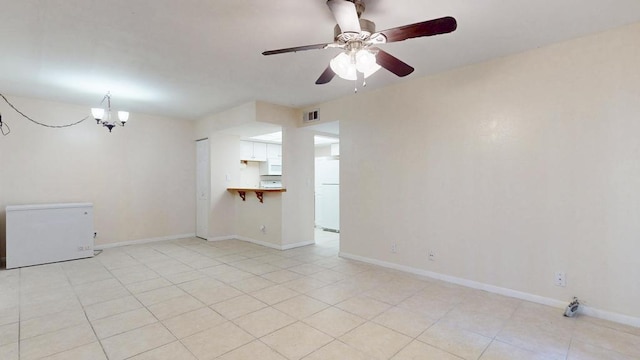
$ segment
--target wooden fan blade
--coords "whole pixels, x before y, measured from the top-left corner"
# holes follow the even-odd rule
[[[334,72],[329,65],[325,70],[320,76],[315,83],[319,85],[321,84],[325,84],[331,81],[336,74]]]
[[[377,50],[376,61],[380,66],[388,70],[401,78],[410,74],[414,71],[414,68],[407,64],[390,54],[378,48],[372,48],[373,50]]]
[[[451,32],[457,29],[457,21],[452,17],[445,17],[437,19],[422,22],[389,29],[379,32],[386,37],[387,42],[394,42],[401,41],[412,38],[437,35]]]
[[[263,52],[262,55],[270,55],[286,53],[293,52],[304,51],[309,50],[324,49],[329,45],[327,44],[317,44],[315,45],[311,45],[303,46],[273,50]]]
[[[328,0],[327,4],[333,13],[334,17],[342,32],[353,32],[360,33],[361,31],[360,23],[355,4],[353,2],[345,0]]]

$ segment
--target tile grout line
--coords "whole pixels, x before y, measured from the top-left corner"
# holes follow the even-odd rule
[[[126,291],[142,305],[142,307],[156,319],[156,323],[158,323],[170,334],[175,338],[175,341],[180,341],[166,326],[164,323],[162,323],[152,311],[150,311],[146,304],[139,300],[136,295],[132,293],[120,279],[116,276],[108,269],[107,270],[120,284]],[[141,265],[155,273],[159,277],[164,279],[164,276],[163,276],[148,266],[140,260],[131,255],[129,255]],[[140,329],[153,324],[147,324],[107,337],[105,340],[134,330]],[[146,352],[155,350],[167,345],[168,344],[163,344],[152,349],[148,349],[136,354],[127,357],[126,359],[142,354]],[[150,245],[153,250],[167,257],[167,255],[161,252],[154,248]],[[106,351],[102,345],[102,341],[100,338],[99,340],[106,356]],[[174,283],[172,286],[176,286]],[[109,358],[107,354],[107,359]],[[115,316],[120,314],[116,314]]]
[[[306,324],[304,320],[327,309],[333,308],[361,318],[358,314],[355,314],[351,311],[338,307],[338,305],[344,302],[357,297],[363,297],[384,303],[391,307],[371,318],[363,318],[364,322],[340,336],[351,333],[360,327],[368,323],[375,324],[389,330],[405,335],[404,333],[387,326],[374,321],[378,316],[393,308],[403,308],[398,306],[399,303],[391,303],[374,298],[365,294],[372,289],[368,281],[364,282],[365,287],[358,287],[359,290],[345,299],[342,299],[334,304],[327,303],[310,295],[309,292],[336,285],[351,285],[348,280],[352,279],[359,274],[363,274],[376,275],[376,272],[368,269],[357,273],[349,274],[347,278],[327,283],[322,286],[303,293],[299,293],[292,297],[271,304],[267,302],[265,308],[270,308],[283,313],[285,312],[278,310],[275,306],[300,296],[305,296],[328,306],[319,310],[307,315],[301,319],[296,316],[292,316],[286,313],[285,314],[296,320],[291,324],[286,325],[258,338],[252,335],[253,340],[249,342],[258,341],[270,349],[279,354],[281,354],[262,341],[263,338],[286,327],[297,323]],[[526,311],[523,308],[525,301],[520,301],[505,320],[502,320],[500,327],[492,337],[486,336],[473,330],[468,330],[462,323],[451,325],[456,328],[491,339],[487,346],[483,349],[478,358],[482,358],[493,343],[498,343],[507,344],[521,350],[538,354],[544,354],[505,342],[498,339],[500,335],[513,319],[515,319],[519,311]],[[408,336],[411,340],[405,345],[395,352],[393,356],[395,356],[402,351],[414,341],[425,343],[418,339],[424,333],[438,324],[446,324],[445,318],[461,306],[461,303],[451,303],[452,307],[448,310],[434,322],[430,324],[427,328],[414,337]],[[20,271],[18,281],[18,302],[18,350],[19,356],[21,351],[20,344],[21,343],[20,336],[22,317],[22,283],[23,277],[22,271]],[[327,261],[332,256],[326,256],[326,259],[316,259],[316,255],[300,253],[289,258],[295,261],[295,258],[304,258],[308,259],[301,265],[308,264],[314,264],[317,262]],[[158,253],[179,263],[191,267],[180,258],[184,259],[181,252],[178,258],[170,255],[170,252],[164,252],[151,246],[143,247]],[[114,279],[122,286],[123,286],[128,294],[135,299],[138,297],[128,289],[126,285],[107,268],[104,263],[97,261],[109,274]],[[261,257],[271,255],[271,252],[265,252],[264,255],[254,255],[257,250],[250,248],[243,248],[243,250],[233,252],[236,254],[251,253],[252,256],[244,260],[250,260]],[[329,345],[331,342],[336,341],[349,347],[354,348],[349,345],[341,341],[338,337],[334,337],[312,326],[310,326],[314,329],[329,336],[333,340],[303,356],[308,356]],[[234,321],[242,316],[230,319],[222,315],[212,308],[216,304],[231,300],[227,299],[210,305],[205,302],[202,309],[206,308],[210,309],[227,321],[239,327]],[[122,252],[126,255],[130,257],[138,263],[138,265],[143,265],[148,269],[155,273],[160,279],[168,280],[165,276],[148,267],[146,263],[142,261],[140,257],[135,257],[130,253]],[[247,292],[237,288],[221,280],[220,283],[238,290],[242,295],[237,296],[246,295],[252,299],[262,302],[264,302],[253,295],[253,294],[263,289]],[[572,346],[576,339],[575,334],[577,322],[571,329],[571,335],[569,338],[569,343],[566,350],[565,359],[569,357]],[[67,281],[72,287],[77,300],[81,301],[75,286],[71,282],[69,270],[61,267],[61,271],[63,271]],[[86,311],[86,307],[80,302],[86,319],[89,323],[95,336],[102,348],[103,352],[107,355],[100,339],[97,338],[97,334],[93,325],[89,319]],[[185,346],[183,342],[174,335],[158,318],[155,313],[151,313],[156,322],[160,322],[167,331],[172,334],[183,347],[190,353],[195,356],[191,350]],[[204,252],[200,253],[198,251],[187,248],[189,245],[181,243],[170,243],[185,249],[194,255],[200,254],[204,256]],[[621,333],[628,333],[621,330],[617,330],[608,326],[597,324],[592,325],[598,328],[606,328]],[[314,280],[319,280],[313,277],[314,273],[305,275],[297,273],[303,279]],[[237,270],[247,272],[247,271],[234,266],[233,262],[238,262],[243,260],[238,260],[227,263],[222,262],[222,264],[228,265]],[[169,280],[170,286],[179,288],[190,296],[195,297],[179,287],[183,283],[174,283]],[[423,288],[421,290],[417,290],[412,293],[399,302],[401,303],[425,289]],[[258,274],[248,271],[254,277],[269,280],[262,276],[272,272]],[[337,271],[332,269],[339,267],[341,265],[338,264],[320,271],[330,270]],[[155,350],[168,344],[165,344],[154,348],[143,351],[142,353]],[[283,283],[276,283],[265,288],[280,286],[284,286]],[[213,275],[204,274],[206,279],[216,279]],[[246,344],[237,347],[225,353],[226,354],[246,345]],[[144,303],[141,307],[150,312],[149,308]],[[241,315],[244,316],[264,309],[264,308]],[[280,268],[271,272],[286,270],[289,268]],[[440,349],[455,356],[459,356],[448,351]],[[198,271],[201,269],[191,268],[194,271]],[[210,259],[218,261],[214,258],[205,256]],[[102,301],[95,304],[101,304],[107,301]],[[182,315],[180,314],[170,317],[172,318]],[[466,294],[467,298],[472,294]],[[614,350],[602,348],[608,351]],[[285,286],[295,292],[295,290]],[[492,312],[487,312],[490,316]],[[225,354],[221,354],[217,356],[222,356]],[[177,274],[183,273],[179,271]],[[169,276],[174,274],[166,274]],[[367,277],[363,277],[364,281]],[[197,297],[196,300],[200,301]],[[265,262],[264,264],[270,264]],[[244,280],[238,280],[241,282]],[[355,283],[352,285],[358,285]],[[182,314],[190,312],[188,311]],[[131,356],[137,356],[137,354]],[[192,280],[197,281],[198,279]],[[186,272],[191,270],[186,270]],[[600,348],[600,346],[595,347]]]
[[[97,260],[105,269],[111,276],[114,279],[126,290],[128,294],[137,300],[147,312],[151,313],[152,317],[153,315],[159,323],[159,321],[155,315],[147,309],[146,305],[139,301],[137,298],[116,275],[99,260]],[[78,297],[78,301],[79,301],[87,318],[96,338],[98,341],[106,358],[109,359],[109,357],[103,344],[103,339],[100,339],[95,331],[93,324],[88,318],[88,316],[86,313],[86,309]],[[127,330],[128,331],[139,329],[151,324],[148,324],[137,327],[133,329]],[[126,331],[121,333],[115,334],[104,339],[105,340],[118,335],[125,333]],[[95,305],[114,300],[107,300],[102,302],[98,302],[90,305]],[[160,277],[162,276],[149,268],[145,264],[145,267],[155,273]],[[131,256],[132,259],[136,260],[139,264],[144,265],[137,259]],[[111,315],[116,316],[122,314],[122,313]],[[95,320],[101,320],[100,318]],[[73,287],[75,292],[75,287]]]
[[[110,359],[109,358],[103,345],[101,340],[98,336],[94,328],[93,323],[89,319],[85,307],[82,302],[76,290],[76,287],[72,283],[65,269],[62,269],[68,281],[74,292],[79,303],[82,308],[84,316],[92,330],[97,341],[106,359]],[[114,275],[99,261],[96,261],[112,276]],[[102,253],[101,251],[98,255]]]

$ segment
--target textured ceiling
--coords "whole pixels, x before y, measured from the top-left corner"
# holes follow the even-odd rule
[[[242,0],[225,1],[219,0],[0,0],[0,93],[86,105],[97,105],[106,91],[112,91],[114,106],[131,111],[188,119],[196,119],[249,101],[258,100],[296,107],[300,107],[353,93],[354,84],[337,78],[327,85],[313,84],[338,49],[318,50],[265,57],[260,54],[265,50],[332,41],[334,21],[324,0],[280,0],[276,1]],[[384,45],[384,49],[415,67],[414,73],[402,80],[383,70],[368,78],[367,91],[390,84],[514,53],[640,21],[640,0],[487,0],[483,1],[455,0],[365,0],[367,7],[363,17],[375,22],[379,30],[444,16],[454,16],[458,21],[458,30],[451,34]]]

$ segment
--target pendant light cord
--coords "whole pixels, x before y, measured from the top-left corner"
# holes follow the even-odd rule
[[[76,122],[68,124],[62,125],[51,125],[42,123],[35,120],[25,114],[14,106],[4,95],[0,93],[0,97],[15,111],[23,117],[28,120],[38,125],[49,128],[64,128],[73,126],[77,125],[81,123],[89,118],[88,116]],[[8,135],[11,131],[7,123],[2,121],[0,114],[0,131],[4,136]]]

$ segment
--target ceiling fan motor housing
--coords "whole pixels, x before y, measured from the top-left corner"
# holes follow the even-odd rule
[[[360,18],[362,14],[365,10],[365,6],[364,1],[360,0],[348,0],[355,4],[358,17]]]
[[[341,40],[346,41],[358,37],[362,40],[364,40],[364,37],[367,37],[374,33],[375,33],[375,23],[371,21],[366,19],[360,18],[359,21],[361,29],[361,33],[350,36],[350,39],[344,39],[344,35],[342,38],[341,36],[343,33],[339,26],[340,25],[336,25],[334,29],[334,40],[337,41]]]

